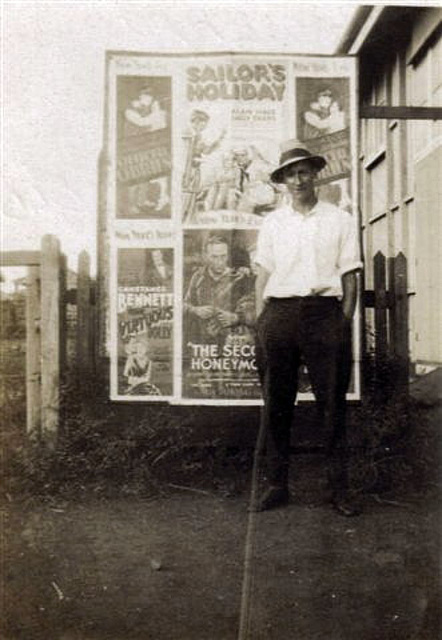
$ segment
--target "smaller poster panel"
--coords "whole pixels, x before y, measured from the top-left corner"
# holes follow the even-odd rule
[[[350,81],[348,77],[301,77],[296,79],[296,105],[298,138],[308,145],[309,150],[325,157],[327,161],[327,165],[320,173],[317,181],[319,198],[348,211],[352,212],[351,175],[352,162],[350,136],[349,87]]]
[[[142,397],[171,397],[173,390],[173,324],[174,320],[173,287],[174,253],[172,248],[120,248],[118,252],[118,287],[117,296],[118,332],[117,342],[118,358],[118,374],[117,391],[119,396]]]
[[[208,230],[186,230],[184,234],[183,359],[183,398],[196,398],[208,400],[227,399],[259,399],[260,394],[255,357],[254,335],[255,305],[255,274],[253,265],[256,248],[256,230],[226,230],[212,229]]]
[[[116,175],[117,205],[116,218],[145,220],[156,219],[167,219],[171,217],[171,77],[137,76],[117,76],[117,171]]]

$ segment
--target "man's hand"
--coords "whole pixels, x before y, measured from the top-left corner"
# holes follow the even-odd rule
[[[196,307],[196,306],[192,308],[192,312],[198,317],[203,320],[206,320],[212,318],[215,313],[215,309],[211,306],[202,306]]]
[[[222,327],[226,328],[237,324],[239,319],[238,314],[231,312],[219,310],[217,313],[217,318]]]
[[[265,287],[270,276],[270,273],[259,264],[257,267],[257,275],[255,283],[255,289],[256,311],[256,318],[259,317],[264,307],[264,302],[263,295]]]
[[[348,303],[346,305],[346,301],[343,301],[342,306],[342,311],[344,318],[345,322],[351,323],[353,318],[354,310],[354,308],[352,304]]]

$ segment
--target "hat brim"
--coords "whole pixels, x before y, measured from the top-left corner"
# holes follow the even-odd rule
[[[327,163],[326,159],[322,156],[318,155],[311,155],[311,156],[288,159],[270,174],[271,181],[278,184],[283,183],[284,169],[289,166],[300,162],[305,161],[309,162],[319,171],[323,169]]]

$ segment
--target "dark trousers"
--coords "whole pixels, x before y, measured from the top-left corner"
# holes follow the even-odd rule
[[[295,297],[291,298],[270,298],[257,321],[256,334],[256,350],[258,370],[262,387],[264,403],[261,415],[265,437],[267,474],[270,485],[287,486],[290,445],[290,433],[296,396],[298,388],[298,370],[303,361],[306,365],[320,415],[328,435],[327,449],[330,477],[334,491],[344,493],[347,489],[348,450],[345,423],[346,392],[349,384],[351,369],[351,334],[350,323],[343,317],[341,302],[335,297]]]

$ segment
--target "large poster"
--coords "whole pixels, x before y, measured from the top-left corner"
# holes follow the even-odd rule
[[[256,232],[243,230],[206,229],[184,231],[184,272],[183,325],[183,396],[191,398],[217,398],[222,399],[259,398],[260,394],[255,359],[254,335],[255,303],[254,287],[255,279],[253,256],[256,249]]]
[[[186,404],[259,404],[261,393],[256,367],[254,341],[256,268],[254,260],[258,232],[264,217],[287,200],[285,186],[272,183],[269,175],[278,164],[280,142],[295,137],[328,160],[317,179],[318,196],[353,214],[358,225],[356,201],[356,109],[355,64],[353,58],[262,54],[162,55],[109,52],[107,62],[107,86],[104,191],[105,208],[100,231],[101,254],[108,257],[108,271],[102,279],[108,283],[107,349],[111,360],[111,398],[118,400],[158,400]],[[349,398],[359,398],[359,326],[354,322],[354,366]],[[300,400],[313,398],[306,369],[300,371]]]

